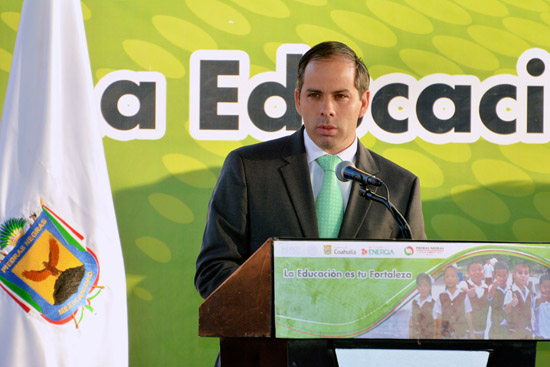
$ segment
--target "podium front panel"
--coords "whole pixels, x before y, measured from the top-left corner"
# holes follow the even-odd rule
[[[550,243],[445,242],[306,240],[275,240],[273,246],[274,312],[275,334],[277,338],[300,339],[314,338],[423,339],[483,339],[488,340],[549,339],[550,295],[540,283],[550,269]],[[479,264],[492,266],[491,277],[484,276],[481,284],[474,288],[472,283],[479,283]],[[417,285],[417,277],[424,285],[429,278],[429,297]],[[502,270],[498,280],[494,268],[508,267],[506,279],[502,280]],[[452,280],[444,280],[447,272],[449,278],[456,277],[454,290]],[[514,305],[508,307],[509,314],[504,311],[504,302]],[[525,277],[525,272],[529,272],[524,287],[520,278]],[[492,285],[495,289],[492,297],[488,297]],[[439,326],[434,321],[440,316]],[[468,283],[473,290],[468,291]]]

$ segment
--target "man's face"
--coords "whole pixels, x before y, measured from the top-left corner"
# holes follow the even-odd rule
[[[321,149],[330,154],[336,154],[349,147],[353,142],[356,136],[357,119],[364,115],[367,109],[370,95],[367,90],[361,97],[354,84],[355,68],[353,61],[343,56],[337,56],[326,59],[313,60],[305,67],[304,80],[301,92],[295,91],[296,109],[303,119],[306,130],[309,136]]]
[[[518,265],[515,269],[513,276],[515,283],[520,287],[524,287],[527,285],[529,278],[529,268],[526,266],[522,265]]]
[[[474,284],[480,285],[484,277],[483,265],[480,263],[474,263],[469,266],[468,270],[468,274],[470,278]]]

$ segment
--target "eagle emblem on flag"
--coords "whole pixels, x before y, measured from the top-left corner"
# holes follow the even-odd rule
[[[100,293],[101,289],[97,284],[99,273],[99,264],[95,255],[81,243],[84,238],[51,210],[43,205],[40,215],[33,215],[29,222],[22,218],[11,218],[0,226],[0,286],[27,312],[33,310],[41,314],[45,320],[55,324],[63,324],[73,319],[78,327],[84,308],[93,311],[91,300]],[[81,317],[76,317],[80,310]]]

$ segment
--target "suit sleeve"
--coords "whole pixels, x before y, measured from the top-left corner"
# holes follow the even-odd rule
[[[425,229],[422,208],[422,204],[420,194],[420,185],[419,180],[416,176],[412,185],[410,198],[405,215],[405,217],[411,229],[412,235],[414,240],[426,240],[427,238],[425,233]]]
[[[244,166],[241,158],[237,152],[231,152],[224,163],[217,183],[209,203],[207,218],[201,249],[197,258],[195,280],[195,285],[200,295],[205,298],[211,293],[243,263],[248,251],[248,221],[247,190]]]

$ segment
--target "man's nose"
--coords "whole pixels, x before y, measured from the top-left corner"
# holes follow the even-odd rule
[[[321,114],[322,116],[333,117],[335,116],[334,105],[334,103],[331,98],[324,98],[323,102],[321,106]]]

